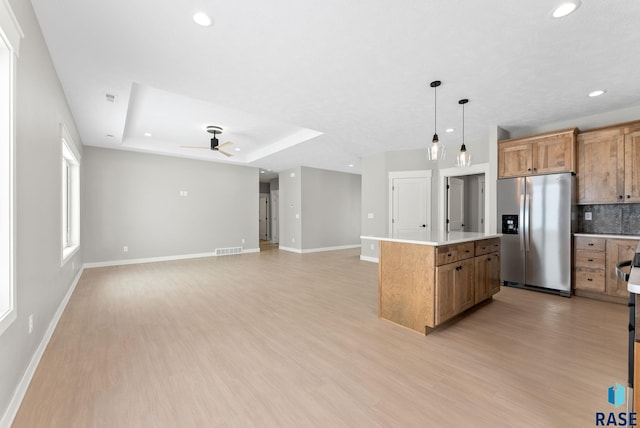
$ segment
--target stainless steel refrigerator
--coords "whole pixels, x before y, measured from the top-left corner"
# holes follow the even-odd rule
[[[571,173],[562,173],[518,178],[499,179],[497,185],[498,227],[502,231],[501,252],[501,281],[506,285],[525,287],[570,296],[571,288],[572,236],[575,227],[575,176]]]

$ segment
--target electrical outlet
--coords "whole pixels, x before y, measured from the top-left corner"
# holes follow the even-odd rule
[[[126,252],[124,253],[128,252],[128,246],[124,246],[123,248],[123,252]]]
[[[31,334],[33,330],[33,314],[31,314],[30,316],[29,314],[28,322],[29,334]]]
[[[592,219],[592,212],[586,212],[584,213],[585,217],[584,219],[588,221],[591,221]]]

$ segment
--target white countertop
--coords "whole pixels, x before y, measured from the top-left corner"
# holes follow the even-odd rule
[[[607,234],[584,233],[574,233],[574,236],[592,237],[597,238],[621,239],[640,240],[640,236],[634,235]]]
[[[461,232],[450,232],[424,231],[407,233],[395,237],[387,236],[383,237],[375,236],[362,236],[359,238],[363,239],[385,241],[416,244],[437,246],[442,245],[473,241],[482,239],[495,238],[503,235],[495,233]]]

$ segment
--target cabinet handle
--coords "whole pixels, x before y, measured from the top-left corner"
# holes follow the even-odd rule
[[[591,243],[588,243],[588,246],[592,246],[595,244]]]
[[[622,199],[621,200],[623,199],[623,195],[618,195],[618,199]]]
[[[537,168],[533,168],[534,171],[537,171]]]
[[[488,258],[488,261],[491,261],[491,258]]]
[[[469,253],[471,251],[469,250],[465,250],[466,253]]]
[[[627,199],[630,199],[630,195],[627,195]]]
[[[450,257],[453,255],[450,253],[448,253],[447,256]]]
[[[586,260],[590,262],[591,262],[595,261],[594,260],[590,258],[588,259]]]
[[[594,280],[591,278],[587,278],[587,281],[591,282]]]
[[[531,171],[531,168],[528,168],[527,171]]]

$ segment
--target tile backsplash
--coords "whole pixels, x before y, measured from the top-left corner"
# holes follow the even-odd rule
[[[578,232],[585,233],[615,234],[626,235],[640,235],[640,204],[606,204],[602,205],[579,205],[577,210],[578,218]],[[592,220],[585,220],[585,213],[591,213]]]

